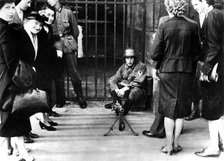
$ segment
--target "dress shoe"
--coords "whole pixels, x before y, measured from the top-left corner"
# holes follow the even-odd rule
[[[84,96],[81,96],[77,98],[78,100],[78,101],[80,108],[84,109],[85,108],[87,107],[87,104],[84,98],[82,97]]]
[[[156,138],[160,138],[160,139],[165,137],[166,136],[161,136],[153,134],[149,131],[145,130],[141,132],[143,133],[142,134],[148,137]]]
[[[114,103],[112,101],[111,103],[105,104],[105,109],[112,109],[114,105]]]
[[[39,125],[41,129],[46,129],[48,131],[56,131],[56,129],[52,126],[48,126],[43,123],[40,121],[39,120]]]
[[[31,132],[28,133],[30,134],[28,134],[30,138],[38,138],[40,136]]]
[[[58,117],[62,116],[61,115],[54,111],[51,111],[49,114],[49,116]]]
[[[167,146],[162,146],[161,151],[161,152],[166,153],[169,155],[171,155],[175,152],[174,151],[173,149],[168,149]]]
[[[173,147],[173,151],[174,153],[178,153],[182,151],[183,149],[179,144],[177,147]]]
[[[48,123],[52,126],[57,126],[59,124],[56,122],[52,121],[48,121]]]
[[[203,157],[219,157],[220,155],[220,151],[210,151],[206,149],[201,150],[203,151],[196,152],[194,153],[198,156]]]
[[[26,135],[25,137],[24,135],[24,143],[33,143],[35,141],[28,136],[30,135]]]
[[[194,120],[198,118],[200,118],[200,116],[198,112],[194,111],[189,115],[191,116],[186,117],[185,120],[188,121]]]

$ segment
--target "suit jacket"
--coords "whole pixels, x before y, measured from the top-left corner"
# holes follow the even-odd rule
[[[159,19],[158,27],[162,24],[166,22],[168,19],[169,21],[170,16],[169,18],[169,15],[165,16],[164,16]],[[158,61],[153,61],[152,66],[153,67],[156,69],[159,69],[162,62],[162,60]]]
[[[197,24],[192,22],[188,20],[184,17],[172,17],[172,18],[168,20],[164,23],[160,25],[159,29],[157,31],[155,39],[153,44],[152,47],[150,55],[153,61],[161,61],[162,59],[160,70],[160,72],[186,72],[191,73],[195,72],[195,60],[200,54],[200,45],[198,32],[198,28]]]
[[[13,33],[10,27],[7,22],[1,19],[0,20],[0,110],[5,100],[4,95],[4,93],[6,89],[10,83],[12,79],[13,73],[14,73],[18,62],[18,58],[16,46],[15,38]]]
[[[224,33],[223,29],[224,25],[224,15],[222,11],[216,9],[212,9],[208,14],[204,20],[201,30],[202,48],[202,52],[204,56],[204,59],[205,63],[202,69],[202,72],[207,75],[209,74],[213,66],[218,62],[219,64],[218,68],[218,72],[220,75],[224,75]]]

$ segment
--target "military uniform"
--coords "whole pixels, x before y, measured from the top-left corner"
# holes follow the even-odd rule
[[[144,88],[144,83],[146,76],[146,68],[145,64],[140,61],[136,61],[134,65],[130,67],[125,63],[121,66],[115,74],[109,79],[109,83],[108,85],[111,95],[113,99],[113,103],[115,103],[117,100],[121,105],[121,98],[116,94],[115,89],[119,89],[125,86],[127,86],[131,89],[127,91],[126,91],[123,97],[124,98],[126,99],[124,105],[123,104],[124,111],[124,115],[126,115],[129,111],[132,106],[136,103],[140,101],[144,100],[145,96],[146,96],[146,92]]]
[[[66,36],[73,36],[75,40],[76,39],[78,38],[79,32],[76,19],[72,11],[69,7],[63,6],[61,6],[56,12],[56,18],[53,25],[53,34],[59,38],[63,38]],[[64,66],[59,68],[64,68],[65,66],[68,70],[68,73],[71,78],[72,83],[73,87],[78,99],[81,108],[85,108],[86,107],[86,103],[83,99],[82,86],[81,82],[81,78],[77,70],[77,52],[72,52],[68,53],[63,53],[63,57],[61,65],[63,65]],[[56,86],[56,92],[58,91],[57,88],[64,90],[64,74],[60,74],[59,78],[55,82]],[[59,96],[58,97],[62,105],[64,104],[63,101],[65,101],[65,96],[64,91],[61,91]],[[57,49],[62,50],[62,47]]]

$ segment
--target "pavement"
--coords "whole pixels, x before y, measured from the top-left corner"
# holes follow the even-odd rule
[[[183,148],[183,151],[175,155],[169,156],[161,152],[161,148],[165,143],[165,139],[148,138],[148,137],[142,135],[142,131],[150,128],[154,118],[154,114],[151,111],[131,112],[126,117],[131,126],[139,135],[138,137],[134,135],[127,125],[124,131],[118,131],[118,123],[115,124],[113,131],[110,132],[108,136],[104,136],[116,118],[115,112],[104,108],[104,104],[108,102],[99,101],[95,102],[88,102],[88,108],[84,109],[80,109],[78,105],[74,103],[62,108],[55,108],[53,109],[62,115],[59,117],[51,117],[54,121],[58,122],[57,131],[51,131],[41,130],[34,115],[31,118],[32,128],[33,128],[32,132],[36,133],[41,137],[35,139],[35,143],[30,144],[26,144],[26,147],[30,149],[30,154],[34,157],[36,161],[214,161],[224,161],[224,152],[217,158],[204,158],[196,156],[193,152],[200,151],[208,145],[209,137],[207,124],[206,120],[200,118],[192,121],[185,121],[183,132],[180,139],[180,144]],[[0,151],[0,161],[16,161],[19,159],[14,156],[5,156],[4,145],[0,143],[1,148]]]

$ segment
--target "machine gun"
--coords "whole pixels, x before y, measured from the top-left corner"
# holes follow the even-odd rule
[[[121,106],[119,102],[117,102],[113,105],[112,110],[113,112],[114,110],[117,114],[118,115],[114,122],[109,129],[109,131],[103,135],[106,136],[112,131],[114,126],[119,119],[119,131],[124,131],[125,127],[125,122],[131,130],[134,135],[137,136],[139,135],[132,129],[132,128],[126,119],[123,114],[124,114],[124,110],[122,106]]]

